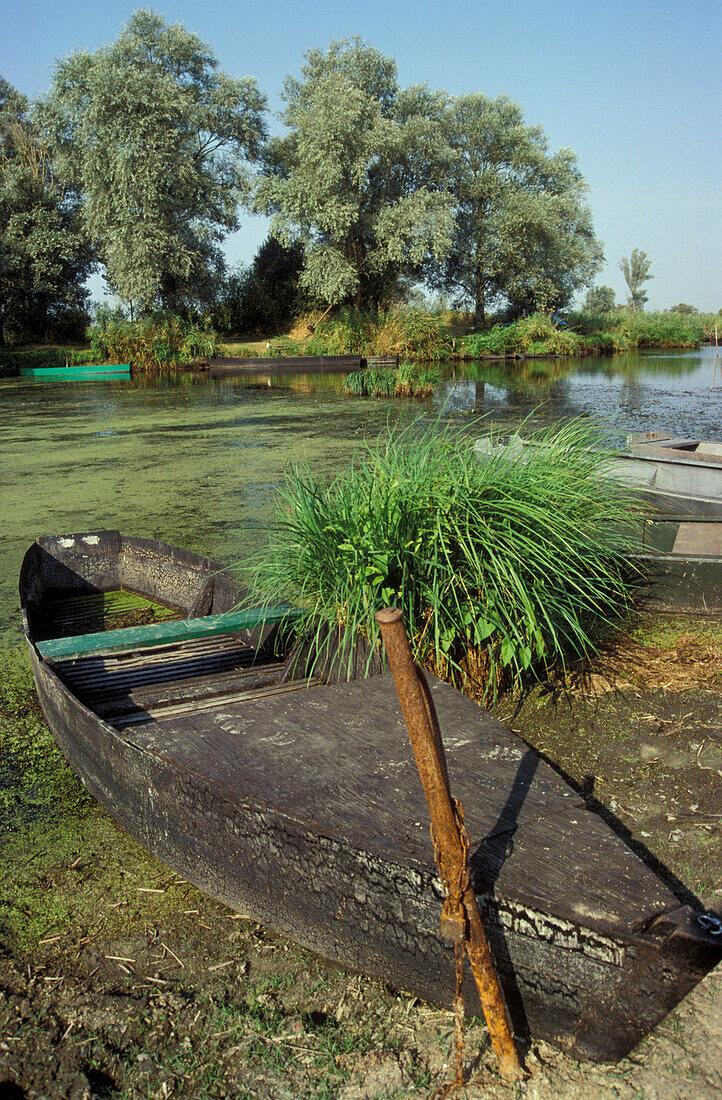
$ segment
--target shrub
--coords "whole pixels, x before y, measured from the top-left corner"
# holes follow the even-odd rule
[[[89,331],[92,354],[103,361],[114,363],[130,362],[135,369],[155,369],[172,367],[200,356],[213,356],[216,351],[216,335],[211,329],[186,320],[174,314],[161,314],[145,317],[133,322],[127,319],[112,319],[105,325],[93,325]]]
[[[395,355],[412,360],[436,360],[450,356],[452,349],[452,339],[443,315],[409,307],[403,307],[384,313],[376,313],[350,309],[342,309],[320,320],[315,326],[306,348],[307,353],[313,355],[334,354]]]
[[[374,355],[397,355],[408,359],[437,360],[446,358],[451,354],[453,346],[451,336],[443,315],[410,308],[400,308],[379,316],[378,325],[373,335]]]
[[[363,311],[345,308],[323,318],[314,328],[306,348],[308,355],[351,355],[355,354],[364,355],[371,345],[371,336],[375,322],[375,315]]]
[[[402,608],[417,659],[460,683],[483,673],[482,692],[495,691],[502,675],[518,682],[527,671],[591,651],[598,633],[626,613],[632,584],[625,557],[629,545],[620,531],[627,525],[632,496],[606,474],[608,457],[591,446],[597,440],[587,423],[575,421],[538,434],[522,462],[502,452],[484,461],[476,460],[469,436],[457,428],[396,431],[368,448],[363,457],[329,484],[319,484],[305,468],[290,470],[278,515],[254,582],[273,602],[294,602],[305,609],[308,629],[323,632],[329,624],[340,627],[348,655],[356,634],[378,641],[374,612],[393,603]]]

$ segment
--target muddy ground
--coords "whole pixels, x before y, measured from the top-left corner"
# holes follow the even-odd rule
[[[58,754],[39,714],[22,651],[0,653],[0,832],[4,848],[0,898],[0,1100],[145,1100],[151,1098],[361,1098],[427,1096],[453,1074],[453,1021],[450,1013],[331,965],[205,897],[142,851],[90,800]],[[722,817],[722,633],[718,626],[680,623],[643,623],[588,668],[499,704],[499,716],[547,757],[670,883],[682,899],[722,907],[720,828]],[[718,968],[626,1059],[614,1066],[582,1065],[542,1042],[527,1052],[528,1079],[511,1090],[499,1083],[483,1025],[473,1022],[466,1036],[467,1096],[567,1100],[579,1097],[666,1100],[709,1100],[722,1094],[722,968]]]

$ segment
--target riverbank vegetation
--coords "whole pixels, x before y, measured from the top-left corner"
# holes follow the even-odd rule
[[[395,604],[403,609],[417,659],[483,699],[503,681],[518,683],[531,671],[542,674],[555,663],[592,652],[599,635],[626,615],[636,582],[625,560],[629,540],[620,533],[633,506],[630,494],[606,474],[608,459],[592,446],[594,433],[584,422],[571,422],[539,433],[526,461],[518,462],[499,452],[481,463],[466,432],[436,425],[421,431],[394,432],[368,448],[360,459],[329,484],[320,484],[303,468],[290,471],[268,548],[260,562],[254,584],[274,602],[291,602],[305,608],[309,620],[339,627],[348,646],[357,632],[376,642],[378,631],[372,615],[381,607]],[[479,432],[489,432],[490,425],[479,423]]]
[[[121,363],[131,362],[135,370],[168,368],[189,362],[198,357],[208,357],[216,354],[217,346],[216,334],[209,327],[189,321],[175,314],[150,315],[133,322],[121,315],[101,313],[89,330],[92,357],[97,362]]]
[[[20,366],[59,366],[90,362],[131,362],[135,370],[176,368],[209,356],[268,357],[336,355],[381,356],[419,363],[446,360],[508,360],[517,373],[519,361],[531,358],[602,356],[640,349],[698,347],[704,340],[714,340],[715,326],[722,330],[720,315],[670,311],[651,313],[617,310],[602,314],[581,311],[566,313],[566,321],[537,313],[510,323],[494,323],[480,331],[472,330],[471,317],[458,311],[400,307],[387,311],[375,312],[344,308],[325,316],[319,311],[305,312],[292,323],[286,334],[257,338],[254,332],[242,341],[222,337],[206,322],[172,314],[153,314],[132,322],[122,310],[101,310],[87,333],[91,346],[40,346],[0,348],[0,373],[15,374]]]
[[[601,314],[584,311],[568,312],[565,319],[537,313],[511,322],[496,322],[479,331],[473,329],[471,316],[458,311],[400,307],[384,313],[344,308],[318,322],[318,313],[300,316],[287,337],[258,342],[254,345],[219,340],[219,345],[225,355],[288,355],[356,354],[363,357],[394,355],[410,360],[475,359],[605,355],[637,349],[696,347],[714,335],[715,323],[721,326],[719,316],[671,312],[643,313],[623,309]]]

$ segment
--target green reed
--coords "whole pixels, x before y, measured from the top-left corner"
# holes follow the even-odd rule
[[[481,461],[466,430],[439,427],[392,430],[328,485],[318,482],[306,468],[290,469],[266,552],[260,561],[254,583],[274,601],[296,603],[306,611],[307,628],[323,634],[329,624],[340,627],[349,661],[353,637],[360,634],[376,645],[378,634],[373,613],[388,604],[402,607],[417,659],[459,684],[476,679],[473,690],[485,694],[504,681],[519,682],[524,674],[593,650],[596,638],[625,614],[635,585],[626,561],[629,543],[621,533],[632,506],[630,495],[607,473],[608,458],[593,446],[598,439],[585,422],[573,421],[535,435],[522,460],[502,450]],[[478,431],[489,432],[489,424],[479,422]]]

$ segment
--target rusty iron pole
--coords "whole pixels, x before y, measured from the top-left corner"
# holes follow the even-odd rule
[[[468,872],[467,857],[451,795],[445,755],[429,689],[423,676],[413,662],[401,610],[387,608],[375,614],[393,676],[431,818],[443,878],[461,884],[464,925],[462,933],[501,1075],[507,1081],[521,1080],[523,1075],[508,1016],[479,912],[476,897]]]

